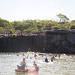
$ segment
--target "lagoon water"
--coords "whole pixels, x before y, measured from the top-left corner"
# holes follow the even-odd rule
[[[32,52],[28,53],[30,52],[26,53],[0,53],[0,75],[75,75],[75,55],[70,55],[68,56],[64,54],[62,54],[60,58],[58,57],[57,56],[53,62],[50,61],[49,63],[45,63],[44,60],[45,57],[39,56],[36,58],[38,59],[34,59],[33,57],[33,53]],[[28,55],[28,58],[26,58],[27,65],[30,66],[34,66],[32,65],[34,60],[36,60],[36,62],[38,65],[40,69],[38,73],[16,73],[15,71],[17,63],[18,64],[19,64],[23,57],[27,57]],[[49,61],[53,55],[54,54],[44,54],[48,57]]]

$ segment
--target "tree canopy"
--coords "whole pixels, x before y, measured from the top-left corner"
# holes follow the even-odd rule
[[[57,15],[59,18],[61,23],[62,22],[67,22],[69,19],[67,16],[60,13]]]
[[[24,33],[25,32],[26,33],[39,32],[46,30],[55,29],[66,30],[71,29],[75,29],[75,20],[73,20],[69,22],[69,18],[67,16],[60,13],[56,16],[58,16],[60,20],[60,22],[64,22],[63,25],[60,23],[56,21],[50,20],[27,20],[17,21],[13,21],[11,22],[7,20],[0,18],[0,33],[7,33],[5,32],[9,33],[12,33],[13,34],[17,32],[18,30]]]

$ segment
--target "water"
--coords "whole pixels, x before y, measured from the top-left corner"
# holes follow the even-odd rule
[[[38,57],[36,60],[37,63],[39,67],[40,68],[39,73],[16,73],[15,71],[17,63],[18,65],[19,63],[22,59],[22,58],[26,56],[26,58],[28,54],[30,56],[28,57],[33,57],[33,53],[23,53],[25,54],[21,53],[8,53],[10,54],[6,53],[0,53],[0,75],[75,75],[75,56],[74,55],[72,56],[73,55],[68,56],[63,54],[61,55],[60,60],[57,56],[56,58],[53,62],[45,63],[44,60],[45,57],[39,56]],[[30,58],[26,59],[26,61],[28,66],[34,66],[32,65],[33,63],[34,58],[33,60],[33,58]],[[48,57],[49,61],[52,55],[48,54],[45,55]]]

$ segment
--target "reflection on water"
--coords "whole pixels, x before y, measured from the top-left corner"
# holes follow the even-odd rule
[[[16,75],[38,75],[38,73],[27,73],[21,72],[17,72]]]
[[[0,75],[75,75],[75,55],[69,55],[69,56],[62,54],[59,59],[59,57],[55,57],[55,60],[52,62],[46,63],[44,62],[45,56],[42,56],[41,54],[35,59],[33,57],[33,53],[24,53],[24,56],[23,54],[23,53],[18,53],[18,56],[17,53],[8,53],[10,54],[6,53],[2,54],[4,53],[0,54]],[[40,67],[39,73],[23,73],[25,72],[19,73],[21,72],[17,73],[15,71],[17,63],[18,64],[19,64],[23,57],[24,57],[28,58],[26,60],[27,66],[32,66],[34,60],[37,60],[36,61],[37,65],[38,63],[39,69]],[[43,54],[46,55],[48,57],[49,61],[50,61],[50,60],[53,55],[51,54]]]
[[[27,74],[23,72],[20,72],[16,73],[16,75],[25,75]]]

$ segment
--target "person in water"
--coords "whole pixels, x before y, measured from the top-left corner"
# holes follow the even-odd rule
[[[56,59],[55,58],[53,55],[51,58],[51,62],[52,62]]]
[[[47,56],[45,59],[46,64],[47,63],[49,62]]]
[[[25,59],[24,57],[20,64],[22,66],[17,65],[18,69],[25,70],[26,66],[27,68],[26,64]]]
[[[39,68],[35,62],[34,60],[33,64],[37,72],[39,69]]]
[[[36,59],[37,56],[35,52],[34,56]]]

